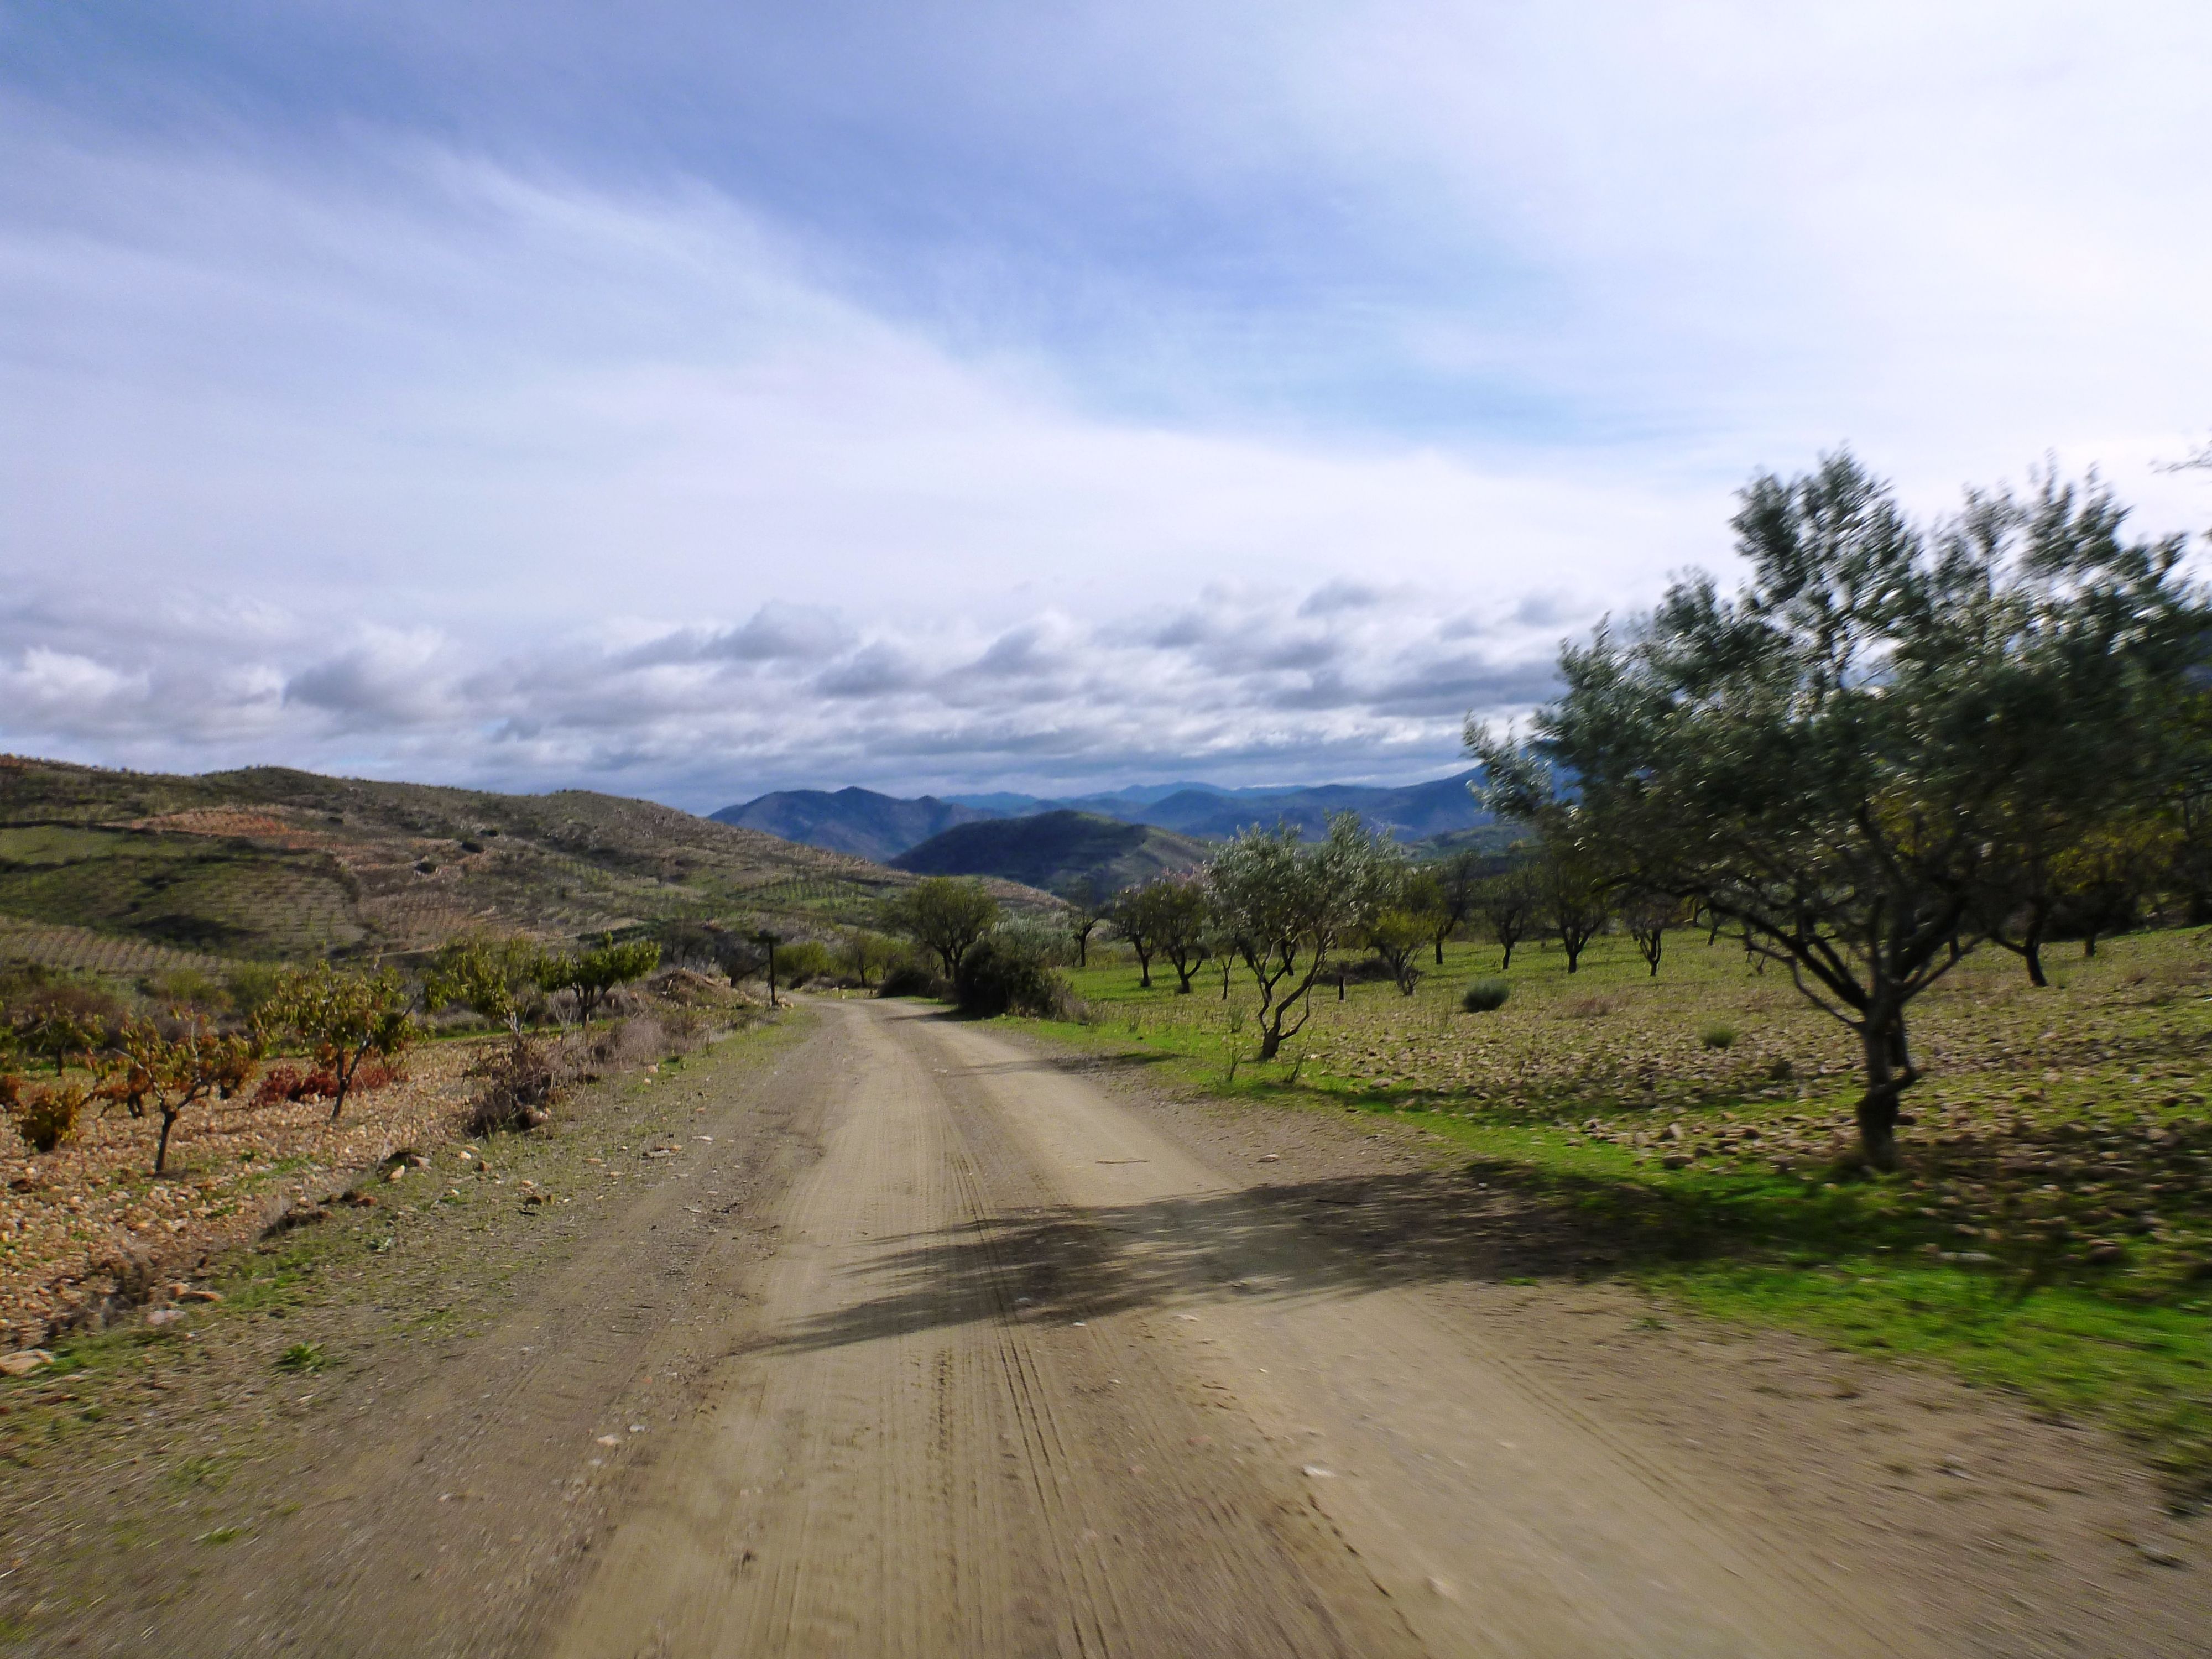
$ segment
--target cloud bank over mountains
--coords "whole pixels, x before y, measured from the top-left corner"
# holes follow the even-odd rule
[[[0,35],[0,747],[165,769],[263,761],[522,788],[582,782],[702,806],[774,787],[1013,787],[1051,794],[1199,769],[1225,783],[1432,775],[1455,764],[1462,714],[1510,714],[1543,696],[1558,640],[1650,602],[1672,570],[1725,565],[1730,492],[1757,468],[1793,471],[1847,440],[1927,512],[2040,459],[2103,465],[2155,531],[2203,522],[2212,489],[2151,470],[2212,425],[2195,71],[2212,47],[2212,14],[2186,4],[1822,9],[1472,6],[975,8],[951,20],[870,6],[433,7],[410,0],[292,13],[234,0],[155,21],[132,8],[10,13]]]
[[[1299,599],[1211,588],[1174,612],[1084,623],[1049,611],[992,635],[958,626],[894,631],[855,626],[836,612],[771,604],[739,623],[681,627],[641,637],[632,628],[540,640],[489,659],[437,629],[366,629],[335,647],[307,617],[150,615],[122,620],[144,645],[127,673],[102,660],[118,624],[113,607],[5,614],[0,627],[33,620],[44,641],[0,668],[0,688],[19,746],[157,767],[184,750],[209,765],[246,763],[278,752],[319,766],[468,777],[513,787],[574,778],[709,809],[732,788],[805,787],[821,779],[946,789],[977,779],[1100,783],[1199,768],[1227,781],[1295,775],[1416,776],[1453,764],[1458,720],[1468,709],[1504,715],[1541,697],[1551,679],[1551,635],[1513,618],[1437,617],[1432,596],[1411,594],[1311,617]]]

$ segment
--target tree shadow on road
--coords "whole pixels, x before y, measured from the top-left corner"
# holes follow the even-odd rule
[[[769,1351],[808,1351],[978,1322],[1048,1322],[1094,1318],[1212,1297],[1309,1297],[1357,1295],[1402,1285],[1583,1278],[1730,1247],[1723,1232],[1620,1214],[1648,1195],[1615,1182],[1590,1182],[1586,1191],[1516,1191],[1513,1167],[1480,1162],[1457,1170],[1384,1173],[1275,1184],[1236,1192],[1091,1207],[1069,1206],[1012,1212],[950,1230],[888,1239],[864,1270],[871,1293],[811,1322],[768,1337]]]

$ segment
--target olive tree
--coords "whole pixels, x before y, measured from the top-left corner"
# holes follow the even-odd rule
[[[1149,958],[1153,954],[1162,955],[1173,967],[1177,977],[1176,994],[1190,994],[1194,976],[1212,952],[1212,908],[1204,880],[1190,875],[1162,875],[1127,893],[1116,913],[1118,925],[1145,961],[1145,983],[1149,984]]]
[[[1531,745],[1469,724],[1468,746],[1489,768],[1492,805],[1610,871],[1630,890],[1673,895],[1740,932],[1751,952],[1786,964],[1800,992],[1858,1037],[1865,1076],[1856,1117],[1865,1158],[1893,1169],[1899,1096],[1920,1077],[1907,1042],[1906,1009],[1982,937],[1989,896],[2043,825],[2090,802],[2122,812],[2161,778],[2160,721],[2200,653],[2205,601],[2179,576],[2181,538],[2148,544],[2123,537],[2124,513],[2104,490],[2043,478],[2032,497],[1970,494],[1962,516],[1929,529],[1918,526],[1851,457],[1838,453],[1796,480],[1761,477],[1743,492],[1734,525],[1750,577],[1733,599],[1701,575],[1673,585],[1652,615],[1562,650],[1563,694],[1536,714]]]
[[[976,878],[924,878],[885,908],[889,924],[939,957],[946,980],[956,981],[963,957],[1000,920],[1000,906]]]
[[[1259,992],[1260,1060],[1273,1060],[1285,1040],[1302,1030],[1311,1012],[1310,992],[1335,949],[1355,935],[1395,896],[1403,877],[1404,857],[1388,838],[1364,828],[1355,812],[1332,817],[1326,836],[1318,844],[1302,844],[1297,828],[1284,823],[1273,830],[1252,828],[1229,843],[1206,866],[1220,929],[1233,938]]]
[[[1475,902],[1494,940],[1502,949],[1501,971],[1510,970],[1511,956],[1516,945],[1535,927],[1542,897],[1532,867],[1526,861],[1517,862],[1481,883]]]
[[[1408,907],[1428,920],[1433,944],[1435,966],[1444,966],[1444,943],[1473,917],[1480,903],[1486,861],[1480,853],[1471,848],[1459,849],[1423,869],[1425,885],[1421,890],[1421,902]]]

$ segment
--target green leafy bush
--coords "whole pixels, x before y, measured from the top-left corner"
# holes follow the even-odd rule
[[[1725,1050],[1732,1047],[1736,1039],[1737,1033],[1734,1026],[1723,1021],[1715,1021],[1705,1024],[1699,1030],[1700,1042],[1707,1049]]]
[[[942,979],[926,964],[914,960],[896,964],[886,973],[876,993],[878,997],[907,997],[942,998],[949,994],[950,988]]]
[[[1067,984],[1046,962],[1033,940],[1020,934],[994,933],[975,942],[963,957],[954,981],[955,1000],[962,1012],[986,1018],[1012,1012],[1051,1017],[1061,1011],[1071,997]]]
[[[779,983],[787,988],[797,988],[815,979],[830,976],[836,969],[830,948],[819,940],[802,939],[783,945],[777,949],[775,964]]]
[[[1472,1013],[1493,1012],[1502,1007],[1510,997],[1510,981],[1500,977],[1490,976],[1475,981],[1468,986],[1462,999],[1462,1007]]]

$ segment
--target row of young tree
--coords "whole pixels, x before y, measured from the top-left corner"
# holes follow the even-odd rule
[[[250,1006],[223,1015],[180,999],[151,1013],[125,1014],[113,996],[69,981],[31,988],[0,1024],[0,1103],[27,1144],[47,1152],[72,1135],[87,1111],[116,1109],[159,1123],[153,1173],[164,1175],[172,1132],[184,1115],[200,1102],[233,1099],[276,1048],[289,1042],[302,1050],[313,1069],[277,1078],[272,1097],[329,1099],[334,1123],[369,1066],[394,1065],[419,1034],[417,1015],[462,1006],[515,1033],[552,1008],[586,1024],[615,990],[653,971],[659,947],[650,940],[617,942],[610,938],[597,948],[550,951],[521,939],[465,939],[442,947],[418,981],[389,967],[363,973],[323,962],[283,969],[255,987]],[[52,1081],[36,1083],[17,1067],[25,1060],[52,1066]]]

